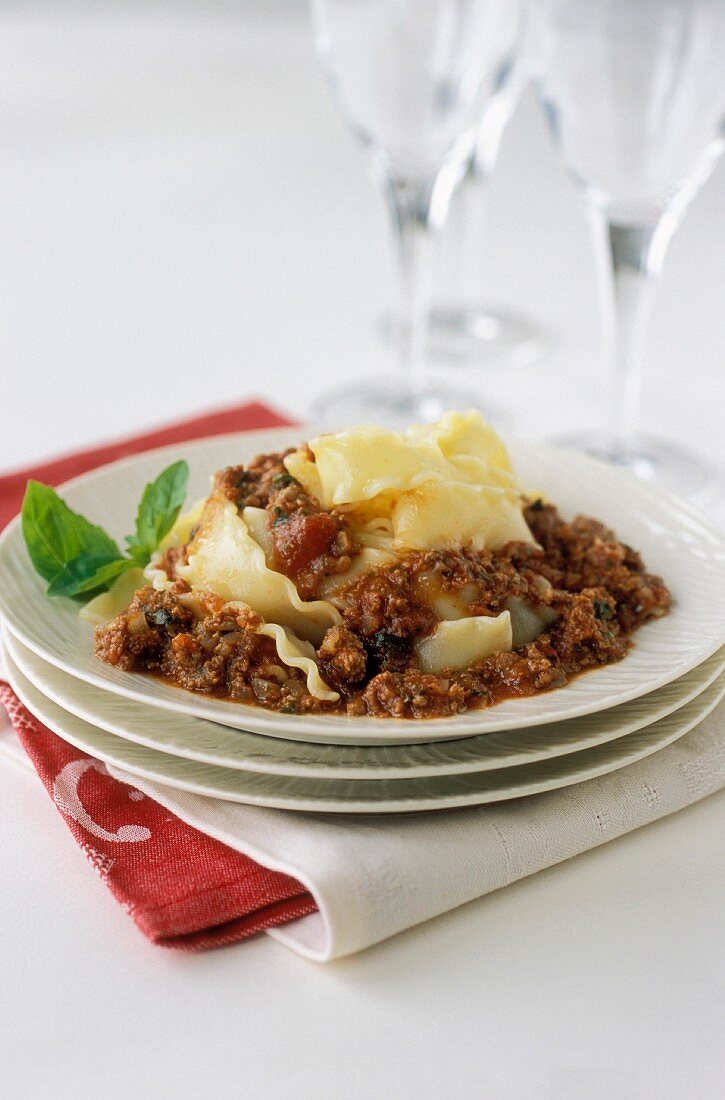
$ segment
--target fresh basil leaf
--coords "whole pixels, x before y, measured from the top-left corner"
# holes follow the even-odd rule
[[[131,558],[121,558],[111,561],[99,561],[90,557],[81,557],[67,563],[63,568],[51,581],[47,591],[50,596],[61,596],[73,597],[82,596],[86,600],[98,592],[107,590],[119,576],[130,568],[137,568],[136,564]]]
[[[145,565],[160,543],[172,527],[178,516],[186,496],[188,477],[188,464],[182,460],[173,464],[166,469],[152,482],[146,486],[137,513],[135,534],[126,538],[129,552],[135,563]]]
[[[93,561],[96,570],[102,565],[122,558],[119,547],[101,528],[90,523],[86,518],[71,510],[52,488],[31,479],[27,486],[21,513],[22,530],[30,558],[37,572],[50,582],[70,563],[87,557]]]
[[[49,582],[48,594],[87,598],[108,588],[126,570],[147,563],[155,549],[174,524],[185,498],[189,467],[182,461],[171,465],[146,487],[138,511],[135,535],[128,538],[130,557],[124,557],[115,541],[100,528],[69,508],[53,489],[36,481],[29,481],[22,507],[22,529],[29,555],[37,572]]]

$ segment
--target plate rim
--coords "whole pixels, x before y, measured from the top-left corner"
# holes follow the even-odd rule
[[[697,698],[681,709],[689,712],[682,723],[653,743],[646,743],[643,748],[620,761],[612,760],[581,774],[559,776],[559,780],[524,783],[518,786],[513,794],[510,786],[492,792],[485,798],[478,792],[413,800],[388,800],[357,802],[346,798],[341,806],[339,801],[296,797],[279,798],[249,794],[242,797],[206,787],[202,784],[150,773],[147,768],[112,759],[112,753],[96,746],[92,750],[76,735],[54,729],[54,720],[38,714],[33,709],[22,676],[9,658],[7,662],[11,686],[26,707],[36,718],[71,745],[120,770],[172,788],[239,804],[290,811],[351,816],[429,812],[433,811],[486,805],[515,798],[525,797],[571,786],[611,773],[652,755],[683,737],[708,716],[725,696],[725,674],[702,693],[708,697],[703,707],[696,708]],[[95,729],[103,737],[123,743],[122,739]],[[70,718],[74,717],[51,702],[50,706]],[[164,757],[156,750],[144,749],[157,756]],[[675,716],[668,716],[660,721],[669,722]],[[283,777],[267,776],[274,781]],[[569,760],[580,754],[570,754]],[[181,760],[182,765],[193,763]],[[172,758],[177,764],[181,758]],[[545,760],[538,765],[550,763]],[[73,719],[85,725],[80,719]]]
[[[522,729],[583,716],[633,700],[659,688],[685,674],[710,657],[725,640],[724,635],[679,664],[675,672],[665,668],[659,677],[621,690],[616,699],[599,705],[593,700],[562,706],[564,717],[556,713],[540,716],[532,709],[527,713],[495,719],[499,707],[482,709],[479,714],[490,716],[476,730],[476,711],[448,718],[407,720],[383,719],[367,716],[350,720],[346,715],[294,716],[284,722],[276,712],[268,712],[259,707],[198,696],[168,684],[157,685],[164,694],[155,695],[146,686],[107,681],[91,667],[80,666],[49,651],[46,645],[24,629],[0,587],[0,609],[13,634],[41,658],[70,675],[113,694],[171,712],[188,714],[262,735],[311,742],[366,745],[450,740],[503,729]],[[244,442],[274,440],[297,441],[303,429],[295,426],[229,433],[162,447],[121,458],[63,483],[62,490],[90,483],[140,462],[214,446],[227,447],[235,440]],[[510,446],[515,459],[518,454],[546,454],[553,458],[576,460],[584,470],[604,471],[609,479],[620,479],[632,486],[631,476],[593,458],[541,443],[511,440]],[[661,488],[638,482],[635,487],[658,500],[661,505],[696,523],[725,554],[725,541],[720,531],[698,509]],[[17,516],[0,535],[0,571],[7,545],[19,537],[20,520]],[[503,707],[523,701],[515,699],[504,702]],[[643,630],[654,629],[657,623],[646,624]]]
[[[123,740],[188,760],[232,770],[298,778],[345,779],[424,778],[512,768],[568,755],[611,742],[640,730],[681,709],[712,685],[725,671],[725,646],[688,673],[665,686],[678,683],[718,656],[708,673],[671,706],[656,711],[656,717],[640,715],[613,733],[607,730],[592,735],[582,744],[583,735],[569,747],[563,743],[563,732],[558,750],[538,753],[534,750],[517,758],[513,747],[508,758],[484,757],[485,744],[481,746],[481,756],[455,763],[450,761],[403,767],[392,765],[356,765],[303,764],[285,765],[284,759],[232,760],[211,759],[211,750],[196,750],[192,747],[177,751],[174,746],[154,744],[153,735],[124,732],[121,722],[96,710],[89,699],[89,707],[76,702],[58,689],[55,683],[39,678],[41,672],[28,662],[28,656],[72,684],[75,679],[30,651],[5,627],[0,634],[3,649],[23,676],[53,703],[73,716]],[[507,730],[454,740],[449,744],[465,746],[467,741],[482,741],[505,737]],[[582,719],[570,719],[560,723],[548,723],[539,728],[542,736],[556,736],[556,728]],[[263,744],[278,740],[281,746],[299,743],[236,730],[256,738]],[[368,751],[366,746],[320,746],[321,749],[354,749],[358,752]],[[386,750],[403,751],[416,746],[375,746],[372,751]],[[538,732],[535,726],[523,731],[511,731],[514,737],[520,732],[534,737]],[[86,685],[87,689],[98,694],[101,702],[107,694],[93,685]],[[192,715],[182,715],[188,723],[207,722]],[[440,749],[447,742],[436,742],[420,748]],[[618,706],[623,708],[647,699],[647,695]],[[603,716],[620,708],[614,707],[598,713]],[[132,703],[143,711],[146,704]],[[650,695],[656,695],[664,689],[658,689]]]

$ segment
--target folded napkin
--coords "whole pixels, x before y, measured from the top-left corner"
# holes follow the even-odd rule
[[[270,934],[298,952],[317,961],[327,961],[357,951],[458,906],[677,811],[725,787],[725,703],[682,739],[645,759],[610,774],[571,787],[488,806],[421,814],[335,817],[266,810],[182,792],[112,770],[116,778],[132,784],[192,826],[306,885],[318,911],[292,923],[269,928]]]
[[[327,961],[360,950],[412,926],[674,812],[725,787],[725,703],[721,705],[693,731],[664,750],[613,773],[567,788],[499,804],[437,813],[381,816],[305,814],[256,808],[174,790],[104,765],[67,745],[24,710],[7,686],[0,685],[0,695],[28,754],[82,849],[113,893],[148,937],[159,944],[192,950],[235,942],[263,929],[308,959]]]
[[[106,766],[63,742],[24,709],[7,685],[0,685],[0,696],[19,739],[78,842],[102,878],[147,936],[157,943],[191,950],[234,942],[263,929],[306,956],[322,962],[356,951],[409,927],[671,813],[725,787],[725,704],[685,737],[651,757],[613,773],[565,789],[493,805],[439,813],[376,817],[315,815],[260,809],[176,791]],[[213,419],[194,421],[194,436],[234,429],[235,423],[220,429]],[[9,482],[21,493],[25,475],[0,480],[0,508],[11,508],[3,494]],[[87,454],[74,469],[71,460],[53,465],[63,478],[82,471]],[[254,406],[255,426],[268,426],[263,407]],[[249,406],[236,410],[240,422],[249,427]],[[189,425],[171,429],[181,441]],[[155,438],[146,436],[138,449],[155,445]],[[123,445],[123,453],[132,453],[137,440]],[[53,479],[41,468],[34,476]]]

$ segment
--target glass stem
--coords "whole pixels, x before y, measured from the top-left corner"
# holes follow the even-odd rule
[[[389,214],[398,271],[399,360],[402,384],[419,391],[424,381],[428,342],[428,318],[431,290],[433,240],[437,226],[433,213],[434,186],[429,183],[410,182],[386,175],[382,181],[382,189]]]
[[[479,304],[484,280],[483,245],[487,220],[488,174],[478,162],[472,157],[457,191],[451,209],[450,220],[443,237],[440,288],[435,300],[445,306],[465,308]]]
[[[439,302],[449,306],[474,306],[480,304],[486,273],[483,247],[487,225],[489,188],[496,163],[501,139],[513,105],[512,97],[504,93],[495,97],[484,113],[476,144],[461,174],[451,211],[450,222],[444,234],[441,269],[441,288],[437,296]]]
[[[591,212],[600,272],[600,292],[606,362],[609,366],[607,429],[614,458],[625,457],[632,449],[639,422],[643,373],[643,352],[646,330],[664,256],[676,224],[676,219],[666,214],[650,222],[626,222],[595,206]]]

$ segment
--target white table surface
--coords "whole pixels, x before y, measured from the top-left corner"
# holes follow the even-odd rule
[[[230,949],[190,957],[150,947],[92,872],[33,774],[3,761],[0,767],[0,1094],[4,1097],[504,1097],[713,1097],[722,1081],[725,956],[722,932],[724,794],[347,960],[319,968],[264,937]],[[317,388],[387,364],[372,325],[387,301],[383,225],[361,158],[338,118],[311,53],[304,9],[290,3],[46,4],[35,1],[0,11],[0,315],[3,416],[0,469],[257,393],[302,416]],[[597,331],[592,261],[581,213],[529,95],[509,128],[491,197],[490,296],[540,319],[554,335],[546,361],[518,371],[470,369],[464,379],[489,394],[523,436],[595,422],[603,381],[596,373]],[[725,163],[699,194],[671,248],[649,340],[644,424],[725,463],[722,420],[725,343]]]

